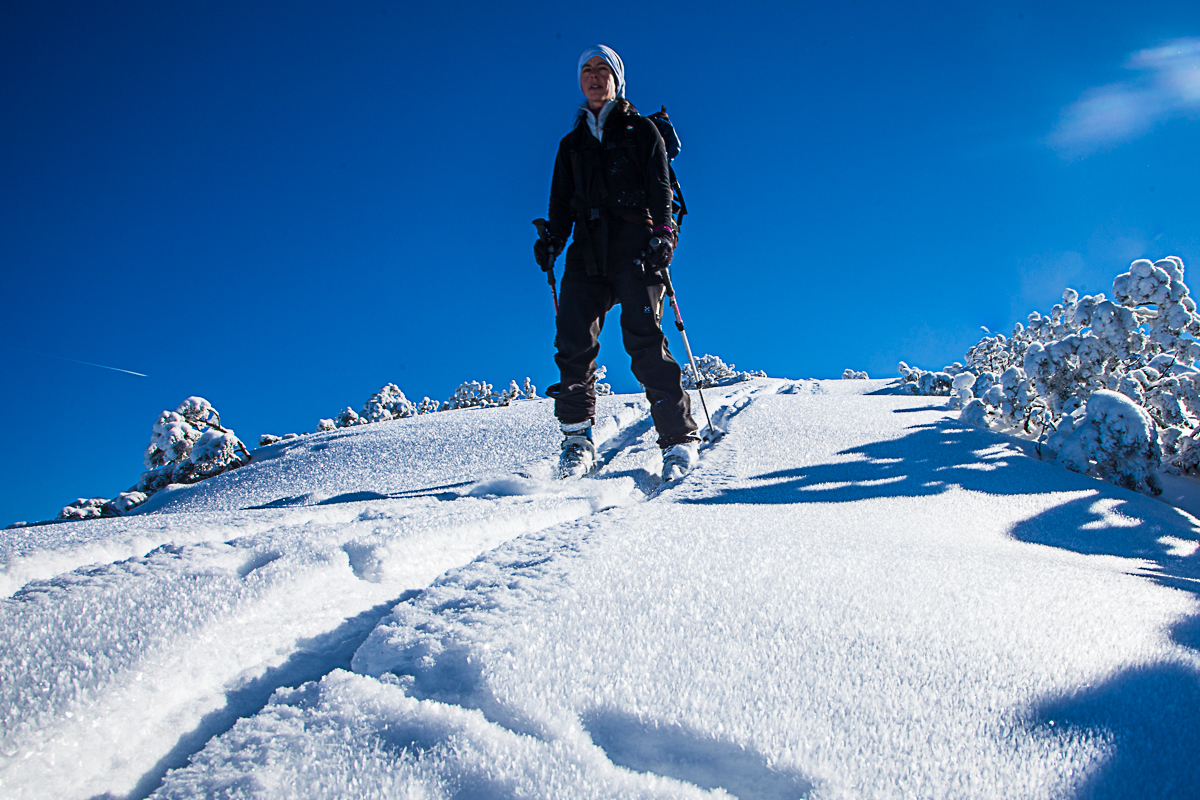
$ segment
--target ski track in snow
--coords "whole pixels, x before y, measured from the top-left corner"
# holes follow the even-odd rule
[[[313,436],[262,449],[250,467],[163,495],[139,516],[7,531],[3,542],[0,673],[0,793],[7,797],[743,797],[1039,797],[1197,794],[1195,718],[1200,712],[1197,522],[1168,506],[1031,459],[1005,438],[954,424],[926,398],[864,396],[884,382],[764,380],[705,391],[721,440],[703,447],[699,468],[681,481],[659,485],[659,453],[643,400],[600,398],[597,476],[565,484],[549,480],[559,435],[544,403],[442,414]]]
[[[115,796],[147,797],[170,768],[179,768],[208,740],[262,707],[276,687],[301,685],[344,665],[381,616],[439,575],[508,539],[631,502],[657,487],[657,448],[644,402],[603,398],[596,428],[602,462],[599,478],[565,484],[549,480],[559,434],[543,403],[423,418],[427,431],[406,420],[359,431],[310,436],[260,451],[251,467],[166,494],[142,513],[128,517],[13,529],[0,543],[4,561],[0,626],[8,645],[1,655],[0,789],[8,797],[91,797],[99,780]]]

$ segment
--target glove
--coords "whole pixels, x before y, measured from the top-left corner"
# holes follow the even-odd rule
[[[544,272],[553,269],[553,261],[550,254],[550,248],[553,247],[553,253],[555,257],[562,253],[564,248],[564,242],[556,237],[552,236],[536,239],[533,249],[535,261]]]
[[[659,272],[667,268],[671,262],[674,248],[677,242],[677,234],[669,225],[662,225],[655,228],[652,233],[645,259],[646,268],[651,272]]]

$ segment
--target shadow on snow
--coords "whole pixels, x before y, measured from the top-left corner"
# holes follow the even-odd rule
[[[850,502],[879,497],[915,497],[937,495],[955,487],[996,495],[1095,490],[1107,486],[1085,476],[1074,474],[1054,464],[1028,459],[1015,442],[993,433],[945,421],[914,427],[910,435],[894,440],[873,443],[838,453],[849,460],[783,470],[757,476],[758,486],[726,489],[713,497],[690,499],[681,502],[708,504],[746,503],[751,504],[831,503]],[[1011,468],[1013,459],[1021,459],[1020,468]]]
[[[797,774],[776,770],[759,753],[732,743],[720,741],[675,725],[656,725],[616,711],[601,711],[584,717],[581,721],[595,744],[602,749],[613,763],[636,772],[651,773],[676,779],[709,790],[722,789],[744,800],[798,800],[809,795],[813,788],[812,782]]]
[[[1042,731],[1093,731],[1111,740],[1112,752],[1109,758],[1083,780],[1075,795],[1079,798],[1167,798],[1200,797],[1200,673],[1182,662],[1161,661],[1124,669],[1099,685],[1082,688],[1065,696],[1045,700],[1032,711],[1030,723]],[[1092,511],[1097,498],[1087,497],[1061,505],[1017,525],[1011,533],[1017,539],[1089,555],[1109,555],[1148,561],[1138,573],[1164,586],[1200,595],[1200,565],[1197,553],[1173,556],[1163,537],[1189,533],[1178,511],[1156,501],[1136,497],[1121,504],[1117,510],[1127,518],[1124,528],[1100,523],[1102,515]],[[1179,621],[1168,630],[1171,639],[1183,647],[1200,650],[1200,615],[1192,615]],[[1103,492],[1112,498],[1124,494],[1122,489]]]
[[[1085,491],[1089,493],[1016,524],[1010,534],[1017,540],[1089,555],[1108,555],[1144,561],[1135,573],[1166,586],[1200,596],[1200,553],[1189,551],[1200,530],[1195,520],[1171,506],[1037,459],[1029,444],[948,420],[914,427],[906,437],[842,451],[843,461],[794,468],[756,476],[757,485],[726,489],[713,497],[680,500],[700,504],[766,504],[845,503],[874,498],[934,496],[956,487],[998,496]],[[1030,711],[1029,725],[1047,734],[1070,735],[1071,729],[1092,731],[1112,742],[1111,755],[1084,779],[1075,793],[1078,798],[1200,797],[1200,673],[1182,660],[1161,662],[1124,669],[1101,684],[1042,701]],[[1200,651],[1200,615],[1188,616],[1167,631],[1173,642]],[[1121,515],[1114,526],[1113,513]]]

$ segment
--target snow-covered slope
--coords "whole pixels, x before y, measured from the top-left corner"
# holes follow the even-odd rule
[[[0,792],[4,797],[195,796],[310,797],[1179,797],[1199,795],[1200,668],[1198,521],[1163,503],[1041,463],[993,433],[965,428],[925,398],[877,393],[883,382],[760,380],[705,394],[728,435],[704,451],[699,469],[675,485],[657,486],[657,450],[643,400],[628,396],[604,398],[599,476],[565,485],[548,480],[557,437],[547,404],[437,414],[312,437],[260,452],[252,466],[165,496],[140,516],[8,531],[2,543],[8,599],[1,601]]]

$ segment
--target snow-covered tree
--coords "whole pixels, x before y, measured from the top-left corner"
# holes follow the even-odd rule
[[[128,491],[122,512],[130,509],[134,492],[147,496],[171,483],[194,483],[225,471],[242,466],[250,461],[250,453],[233,431],[222,426],[218,413],[205,398],[193,396],[184,400],[174,412],[163,410],[152,429],[151,442],[145,453],[144,462],[147,469],[138,485]]]
[[[337,414],[334,419],[335,427],[339,428],[352,427],[360,424],[364,424],[364,422],[357,413],[350,407],[348,406]]]
[[[364,406],[360,419],[368,423],[372,423],[409,417],[416,414],[416,407],[405,396],[398,386],[392,383],[388,383],[368,399]]]
[[[1102,479],[1145,494],[1158,495],[1164,491],[1157,473],[1161,465],[1161,451],[1158,432],[1154,422],[1145,410],[1123,394],[1107,390],[1097,390],[1090,395],[1085,409],[1064,418],[1054,434],[1059,463],[1074,471],[1093,474]]]
[[[947,394],[950,383],[956,395],[951,404],[962,408],[961,420],[980,427],[996,427],[1044,442],[1066,465],[1151,494],[1158,492],[1153,474],[1163,463],[1168,471],[1197,471],[1200,465],[1200,374],[1195,363],[1200,356],[1200,317],[1185,281],[1183,260],[1173,255],[1155,262],[1139,258],[1113,280],[1113,301],[1100,294],[1082,297],[1069,287],[1048,315],[1032,312],[1026,324],[1016,324],[1011,337],[989,334],[967,350],[966,366],[934,373],[899,365],[905,390],[917,394]],[[1108,440],[1096,431],[1110,431],[1109,418],[1137,429],[1134,418],[1149,420],[1152,432],[1135,436],[1119,449],[1100,445]],[[1139,412],[1134,415],[1111,396],[1116,394]],[[975,377],[973,381],[958,378],[963,370]],[[1105,392],[1094,408],[1090,400]]]
[[[845,368],[841,377],[844,380],[868,380],[870,375],[865,371],[857,371],[851,368]]]
[[[146,494],[142,492],[134,490],[130,490],[125,492],[120,493],[117,498],[108,501],[102,509],[102,515],[106,516],[110,515],[104,512],[111,508],[113,515],[121,515],[145,502],[148,498]]]
[[[491,407],[499,405],[499,396],[494,391],[492,385],[486,382],[474,381],[468,381],[460,384],[447,402],[447,410]]]
[[[138,507],[157,491],[173,483],[194,483],[249,463],[251,458],[249,452],[233,431],[222,426],[218,413],[205,398],[194,396],[186,399],[173,411],[163,410],[152,427],[151,442],[142,456],[146,469],[137,484],[111,500],[100,498],[81,498],[62,509],[58,519],[81,519],[118,516]]]

